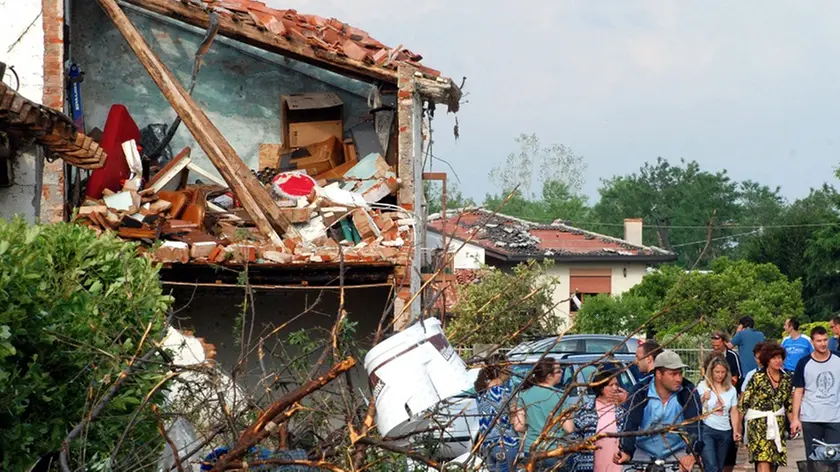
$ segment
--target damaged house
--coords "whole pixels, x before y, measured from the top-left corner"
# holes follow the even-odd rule
[[[390,48],[359,29],[335,19],[270,8],[260,2],[247,0],[45,0],[4,5],[4,22],[12,20],[0,38],[4,63],[13,68],[15,79],[6,73],[4,91],[33,100],[26,110],[14,99],[0,101],[0,125],[16,132],[2,160],[11,171],[0,196],[4,218],[17,214],[44,222],[69,220],[140,243],[141,251],[163,263],[162,280],[174,288],[212,288],[194,299],[192,312],[219,310],[219,289],[236,287],[246,266],[253,288],[284,293],[282,300],[266,302],[267,307],[284,306],[294,315],[306,302],[301,294],[307,290],[334,291],[342,283],[349,288],[348,311],[370,312],[373,325],[389,304],[400,326],[420,315],[420,300],[411,298],[421,288],[419,246],[424,218],[422,201],[423,155],[435,104],[456,113],[462,93],[453,81],[421,63],[421,56],[401,46]],[[230,328],[212,319],[202,332],[212,339],[214,331],[229,334]],[[26,120],[48,124],[22,133],[19,124]]]
[[[457,280],[470,281],[469,273],[485,265],[504,270],[528,260],[553,260],[554,264],[546,274],[557,279],[553,295],[557,314],[564,317],[573,316],[588,296],[603,294],[620,295],[642,281],[648,267],[677,260],[675,253],[656,247],[642,245],[643,224],[641,219],[626,219],[624,223],[625,237],[621,239],[580,229],[559,221],[545,225],[531,222],[481,209],[446,212],[447,218],[430,214],[428,226],[428,247],[446,248],[452,254],[452,267],[458,276]]]

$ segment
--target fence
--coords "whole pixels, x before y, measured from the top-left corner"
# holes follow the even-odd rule
[[[678,354],[684,364],[689,365],[684,371],[684,376],[696,384],[701,376],[701,364],[703,359],[710,351],[710,349],[696,348],[676,348],[671,349]]]

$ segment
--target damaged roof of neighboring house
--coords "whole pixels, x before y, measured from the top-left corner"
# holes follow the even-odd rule
[[[568,261],[591,261],[632,260],[644,262],[666,262],[676,260],[676,254],[657,247],[635,245],[621,239],[588,231],[561,223],[544,224],[534,223],[482,209],[460,210],[447,211],[449,216],[446,220],[431,215],[428,225],[429,230],[439,234],[444,234],[483,248],[494,257],[509,261],[517,261],[529,259],[550,259]]]
[[[281,10],[270,8],[260,1],[246,0],[125,0],[130,3],[150,11],[204,28],[210,24],[209,13],[214,12],[219,20],[221,34],[257,47],[330,69],[340,73],[397,84],[397,65],[406,64],[417,69],[416,79],[420,94],[430,100],[447,105],[450,111],[457,112],[461,95],[460,89],[450,78],[442,77],[440,72],[421,64],[422,56],[411,51],[401,45],[392,49],[371,37],[367,32],[344,23],[337,19],[299,13],[292,9]]]
[[[33,141],[46,147],[49,152],[55,154],[69,164],[86,169],[95,169],[103,166],[107,156],[97,143],[83,133],[78,132],[71,119],[57,110],[30,101],[0,81],[0,130],[22,143]]]

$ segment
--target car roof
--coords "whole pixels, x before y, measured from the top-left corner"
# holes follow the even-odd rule
[[[625,343],[630,351],[634,353],[636,345],[640,342],[637,339],[619,335],[583,334],[573,334],[571,335],[563,335],[558,341],[556,336],[547,337],[529,342],[525,342],[513,348],[509,353],[512,354],[528,354],[536,352],[541,353],[545,351],[546,347],[552,344],[557,340],[557,342],[566,341],[585,340],[589,339],[596,340],[611,340]]]
[[[596,362],[597,363],[632,363],[635,359],[635,354],[617,354],[607,355],[599,353],[576,354],[574,353],[551,353],[546,356],[551,357],[561,364],[579,364]],[[541,353],[526,354],[514,354],[508,359],[517,363],[532,363],[536,362],[542,357]]]

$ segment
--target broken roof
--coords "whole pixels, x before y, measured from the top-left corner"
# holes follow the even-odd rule
[[[439,234],[444,234],[483,248],[497,258],[510,261],[517,261],[529,259],[550,259],[566,261],[611,261],[666,262],[676,260],[677,256],[673,253],[657,247],[635,245],[624,240],[559,223],[547,225],[527,221],[481,209],[447,211],[447,219],[431,216],[428,225],[429,230]]]
[[[299,13],[292,9],[282,10],[270,8],[261,2],[250,0],[126,0],[130,3],[150,11],[204,28],[208,26],[210,11],[218,15],[221,34],[254,46],[353,76],[379,80],[393,84],[397,84],[397,67],[401,64],[407,64],[417,69],[422,78],[441,85],[460,100],[461,92],[451,79],[442,77],[440,72],[421,64],[422,56],[411,51],[401,45],[392,49],[371,37],[367,32],[344,23],[337,19]],[[458,102],[450,97],[445,101],[453,112],[452,105]]]
[[[106,153],[89,137],[78,131],[71,119],[59,111],[30,101],[0,81],[0,130],[5,132],[21,140],[33,140],[61,158],[69,164],[86,169],[94,169],[102,167],[107,157]]]

